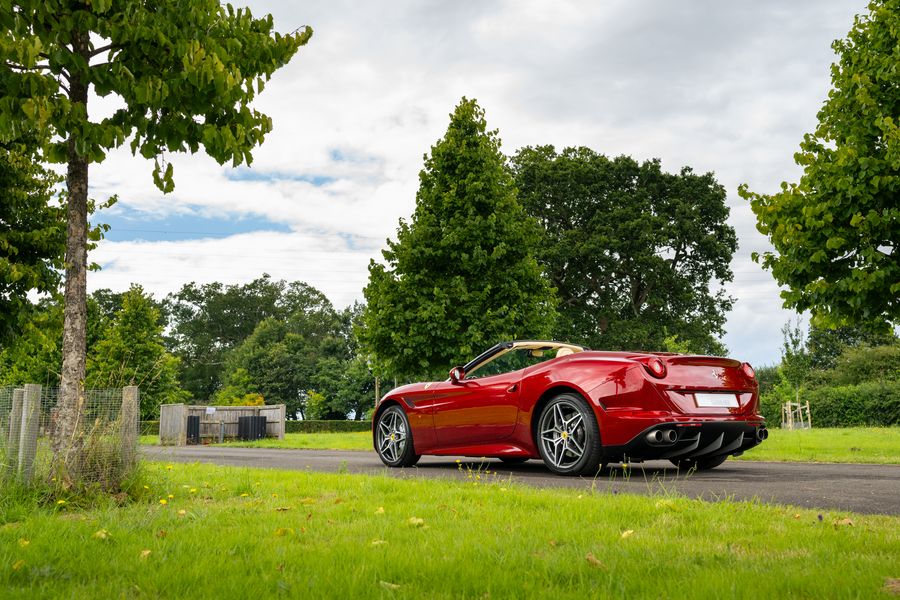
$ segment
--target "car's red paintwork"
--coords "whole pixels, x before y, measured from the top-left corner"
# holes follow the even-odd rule
[[[739,361],[717,357],[625,352],[584,351],[552,359],[518,371],[476,379],[409,384],[392,390],[381,400],[375,416],[392,403],[401,405],[408,417],[416,454],[453,455],[494,457],[511,456],[539,458],[533,426],[545,401],[563,392],[575,392],[588,401],[597,419],[603,448],[624,448],[650,427],[667,423],[684,427],[697,427],[710,422],[762,427],[765,421],[758,413],[758,385],[754,378],[748,376]],[[738,394],[740,406],[736,408],[698,408],[691,393],[732,391]],[[652,376],[644,365],[657,357],[665,362],[666,374],[662,379]]]

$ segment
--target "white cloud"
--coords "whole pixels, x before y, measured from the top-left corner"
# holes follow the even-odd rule
[[[323,186],[288,178],[236,182],[225,168],[204,156],[174,156],[176,191],[165,197],[151,185],[150,164],[122,148],[90,172],[94,197],[118,193],[122,208],[164,215],[188,211],[222,219],[254,214],[290,227],[291,233],[248,233],[230,238],[177,242],[103,242],[93,258],[107,267],[89,278],[91,287],[125,288],[133,280],[162,295],[189,281],[243,282],[267,272],[277,277],[305,280],[323,290],[339,307],[361,297],[369,257],[379,258],[378,247],[412,211],[423,155],[444,132],[448,114],[463,95],[477,98],[486,110],[489,126],[499,129],[506,153],[528,144],[585,145],[611,155],[626,153],[641,159],[659,157],[670,171],[689,164],[697,171],[714,171],[727,190],[741,247],[734,261],[736,305],[729,318],[726,342],[735,355],[759,363],[777,360],[781,324],[788,319],[770,276],[748,260],[751,252],[767,249],[747,206],[734,193],[741,181],[762,192],[798,175],[791,158],[803,133],[810,130],[829,86],[830,43],[850,29],[853,14],[865,10],[864,0],[731,3],[715,1],[618,0],[599,3],[506,0],[501,2],[358,2],[322,0],[300,4],[284,1],[248,2],[256,15],[271,11],[281,32],[312,24],[316,32],[308,46],[271,81],[255,106],[273,117],[275,129],[255,155],[253,173],[330,178]],[[350,251],[338,234],[353,234],[370,246]],[[109,110],[106,99],[96,110]]]

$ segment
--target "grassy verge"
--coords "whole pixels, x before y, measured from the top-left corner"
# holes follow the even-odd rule
[[[900,519],[775,507],[752,503],[711,503],[675,497],[644,497],[518,487],[486,473],[471,473],[466,483],[319,474],[191,465],[149,464],[138,500],[125,507],[106,506],[80,512],[64,504],[22,515],[0,509],[0,585],[8,598],[192,597],[474,598],[717,597],[873,597],[900,577]]]
[[[223,445],[239,447],[282,448],[305,449],[359,450],[372,450],[372,434],[368,432],[341,432],[339,433],[287,433],[284,440],[270,439],[265,439],[252,442],[228,442]]]
[[[770,437],[766,441],[738,459],[741,460],[819,462],[900,464],[900,427],[884,428],[826,428],[790,431],[778,429],[770,429]]]
[[[738,459],[744,460],[900,464],[900,428],[834,428],[790,431],[772,429],[768,440]],[[231,442],[225,445],[247,447],[355,450],[372,450],[371,436],[369,432],[338,433],[286,434],[284,440],[267,439],[254,442]],[[157,443],[158,438],[154,436],[142,436],[141,443]]]

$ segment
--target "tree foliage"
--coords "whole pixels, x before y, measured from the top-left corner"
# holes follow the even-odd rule
[[[445,373],[451,365],[465,362],[480,351],[504,339],[548,336],[553,322],[555,297],[532,253],[539,242],[539,227],[526,215],[518,201],[513,180],[506,169],[497,132],[487,130],[483,111],[474,100],[463,99],[451,115],[446,135],[433,146],[420,175],[415,211],[410,222],[401,219],[396,241],[388,241],[389,249],[383,252],[385,265],[372,261],[369,268],[369,282],[364,292],[367,302],[360,334],[364,347],[376,357],[382,370],[389,375],[411,378]]]
[[[726,283],[733,279],[729,264],[737,246],[735,230],[727,224],[726,192],[710,172],[699,176],[686,167],[676,174],[664,172],[657,159],[640,163],[625,155],[611,159],[582,146],[557,152],[552,146],[524,147],[512,158],[512,168],[525,210],[542,224],[545,236],[538,255],[560,297],[560,317],[555,332],[556,337],[599,349],[662,350],[668,337],[694,352],[721,353],[724,349],[715,338],[723,333],[725,315],[734,302],[723,290],[713,291],[715,281]]]
[[[752,193],[743,185],[739,193],[749,201],[758,221],[758,229],[769,238],[776,251],[755,256],[780,284],[790,288],[781,294],[786,307],[811,312],[814,324],[831,327],[879,321],[885,331],[900,321],[900,175],[900,71],[897,67],[900,42],[900,0],[871,0],[868,14],[857,17],[846,39],[838,40],[832,46],[840,58],[831,68],[832,89],[818,114],[818,124],[814,132],[805,135],[794,160],[804,171],[798,183],[782,183],[780,191],[770,195]]]
[[[57,176],[43,168],[35,159],[36,143],[0,142],[0,347],[11,339],[25,323],[22,318],[32,306],[27,299],[28,292],[53,293],[58,289],[64,252],[65,234],[65,209],[53,203],[53,185],[60,181]]]
[[[275,33],[271,16],[256,20],[248,10],[219,5],[217,0],[143,2],[136,0],[1,0],[0,5],[0,142],[14,141],[33,132],[44,144],[44,158],[67,165],[67,178],[64,319],[60,400],[53,443],[54,461],[62,482],[78,481],[80,446],[78,407],[86,370],[88,164],[102,161],[109,150],[130,142],[131,151],[154,160],[153,181],[166,193],[174,188],[171,162],[167,164],[162,153],[204,150],[221,164],[229,160],[235,166],[251,161],[251,151],[273,127],[270,118],[249,106],[265,81],[307,42],[312,33],[309,28],[285,36]],[[114,99],[112,113],[92,120],[88,105],[91,92]]]
[[[308,303],[304,306],[297,304],[294,311],[285,318],[270,317],[260,322],[249,336],[231,351],[226,358],[223,389],[216,397],[260,393],[269,404],[285,404],[288,415],[305,414],[308,391],[317,388],[322,363],[332,359],[343,361],[349,360],[349,351],[342,326],[342,318],[323,295],[309,286],[304,286]],[[346,417],[345,413],[337,418]]]
[[[265,275],[244,285],[224,285],[218,282],[200,285],[191,283],[184,286],[176,293],[168,295],[165,305],[170,315],[171,331],[167,341],[169,349],[181,359],[181,381],[196,400],[204,402],[212,398],[223,383],[226,355],[251,335],[259,323],[267,319],[286,320],[292,313],[333,310],[329,301],[317,290],[301,282],[288,283],[282,280],[272,280],[269,275]]]
[[[102,388],[124,387],[132,385],[140,387],[141,418],[147,420],[159,419],[159,404],[184,401],[185,397],[178,383],[178,359],[166,352],[162,336],[163,328],[158,324],[159,315],[151,299],[145,294],[140,286],[133,286],[122,296],[122,306],[91,351],[88,360],[88,386]]]

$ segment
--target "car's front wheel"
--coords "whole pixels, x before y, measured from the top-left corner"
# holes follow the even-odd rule
[[[602,452],[599,429],[595,415],[584,399],[577,395],[569,393],[563,393],[552,399],[544,408],[539,417],[536,435],[538,448],[542,458],[548,468],[557,474],[573,474],[596,475],[601,464]]]
[[[375,425],[375,448],[380,458],[385,465],[392,467],[410,467],[418,462],[420,455],[415,454],[412,436],[407,416],[401,407],[394,405],[385,409],[379,416]]]

